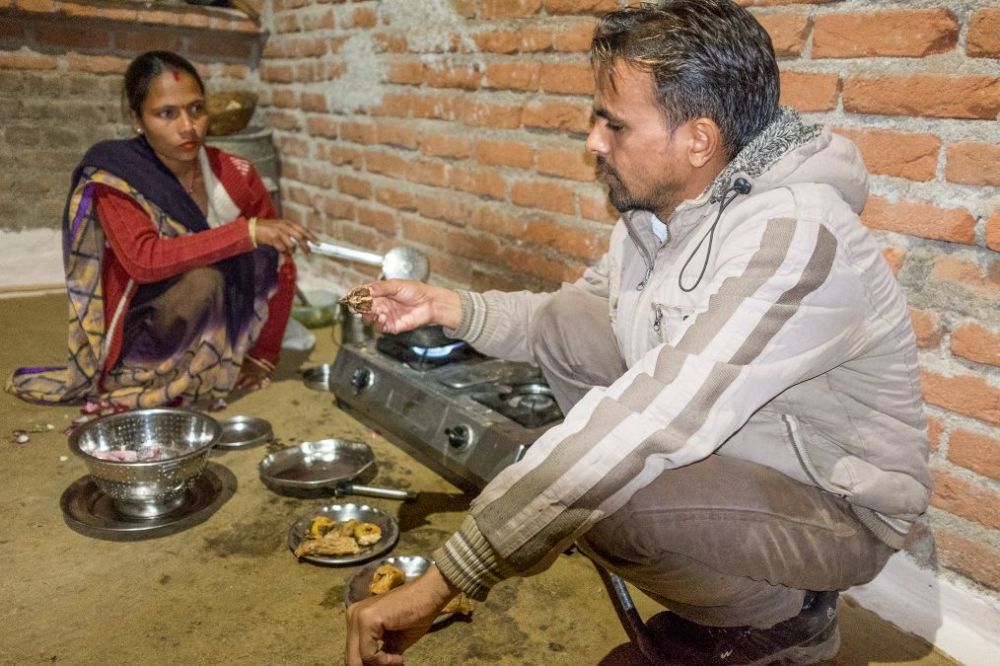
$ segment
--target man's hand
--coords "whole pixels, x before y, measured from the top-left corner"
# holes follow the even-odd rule
[[[382,595],[371,597],[351,605],[347,610],[347,636],[344,663],[348,666],[404,664],[402,654],[428,631],[433,621],[448,602],[457,594],[458,590],[440,574],[436,567],[432,566],[422,577]]]
[[[460,304],[458,294],[452,290],[433,286],[421,282],[404,280],[384,280],[367,285],[373,298],[372,311],[366,317],[366,321],[375,324],[381,332],[394,333],[410,330],[426,324],[439,324],[452,329],[458,325],[460,316]]]

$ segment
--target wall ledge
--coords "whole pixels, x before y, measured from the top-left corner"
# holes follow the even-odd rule
[[[119,0],[78,0],[74,2],[59,0],[0,0],[0,14],[6,14],[54,17],[70,19],[93,19],[158,26],[169,26],[193,29],[201,29],[258,35],[266,33],[258,24],[239,11],[226,8],[192,5],[181,2],[172,3],[156,2],[142,3]]]

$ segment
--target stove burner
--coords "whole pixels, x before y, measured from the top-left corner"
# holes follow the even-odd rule
[[[481,385],[471,394],[472,400],[491,408],[525,428],[536,428],[560,420],[563,416],[550,387],[540,382],[528,382],[516,384],[503,384]]]
[[[427,347],[410,344],[394,336],[381,336],[376,342],[376,348],[381,352],[395,359],[403,362],[413,369],[418,371],[438,367],[446,364],[480,356],[465,341],[455,340],[439,346]]]

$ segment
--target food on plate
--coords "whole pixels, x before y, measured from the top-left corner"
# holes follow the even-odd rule
[[[338,522],[323,514],[314,517],[301,541],[294,550],[296,557],[324,555],[330,556],[354,555],[361,552],[362,548],[366,548],[380,541],[382,537],[381,527],[372,523],[360,522],[354,519]]]
[[[382,537],[382,533],[380,527],[372,523],[359,523],[354,527],[353,536],[360,546],[367,546],[378,542]]]
[[[368,590],[374,595],[383,594],[398,586],[402,585],[406,580],[405,573],[398,568],[390,564],[383,564],[378,567],[374,573]]]
[[[389,564],[382,564],[374,571],[369,587],[370,593],[374,595],[384,594],[394,588],[403,585],[406,581],[405,573],[396,566]],[[471,602],[464,593],[460,592],[440,611],[440,615],[455,613],[466,615],[471,614],[472,610]]]
[[[354,287],[345,297],[338,300],[338,303],[346,304],[350,310],[354,313],[366,314],[371,312],[373,300],[370,289],[366,286]]]
[[[331,556],[354,555],[360,553],[361,548],[353,538],[344,536],[334,532],[330,532],[322,538],[316,539],[303,539],[296,548],[294,554],[299,558],[311,555],[324,555]]]

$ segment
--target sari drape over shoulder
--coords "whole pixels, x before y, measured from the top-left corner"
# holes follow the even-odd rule
[[[215,304],[205,303],[203,315],[186,319],[185,330],[151,345],[149,339],[123,353],[123,336],[132,303],[156,303],[156,295],[164,290],[164,283],[140,284],[126,274],[122,285],[108,283],[109,245],[98,213],[95,193],[104,187],[126,196],[141,208],[161,239],[209,231],[207,218],[142,137],[135,139],[101,142],[90,149],[74,172],[63,219],[63,251],[68,299],[68,364],[64,367],[20,368],[11,379],[7,389],[23,398],[44,403],[63,403],[87,400],[105,402],[120,408],[142,408],[170,404],[186,404],[225,397],[234,385],[247,352],[253,347],[268,317],[268,301],[277,289],[278,254],[270,247],[243,252],[209,265],[221,275],[222,298]],[[213,176],[230,192],[240,188],[227,186],[227,171],[235,177],[252,169],[247,161],[214,150]],[[244,210],[236,200],[236,207],[247,217],[266,214],[258,210]],[[226,160],[225,167],[215,171],[215,166]]]

